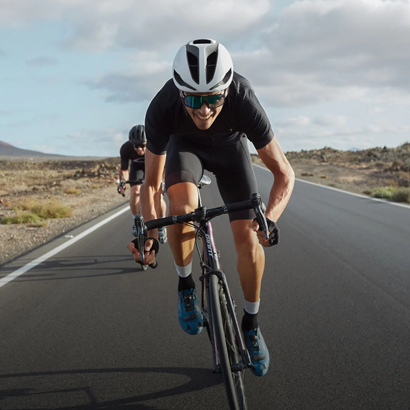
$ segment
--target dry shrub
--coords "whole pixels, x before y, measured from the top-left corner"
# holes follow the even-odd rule
[[[31,223],[35,223],[37,224],[42,222],[42,218],[35,214],[36,213],[25,211],[17,211],[16,215],[5,217],[1,220],[2,225],[3,224],[16,224]]]
[[[25,211],[30,210],[35,206],[37,205],[39,201],[33,198],[25,198],[27,199],[20,200],[10,207],[12,209],[17,212],[20,211]]]
[[[402,202],[409,203],[410,205],[410,188],[397,188],[393,194],[391,199],[396,202]]]
[[[69,188],[64,191],[66,193],[64,194],[73,195],[80,195],[81,193],[81,191],[76,188],[72,187],[70,188]]]
[[[72,216],[72,210],[70,206],[63,205],[58,201],[54,200],[54,201],[39,203],[32,208],[31,210],[39,216],[44,219],[55,219],[68,217]]]
[[[377,198],[387,199],[396,202],[401,202],[410,203],[410,188],[400,188],[388,186],[388,187],[377,188],[373,190],[371,196]]]
[[[393,195],[394,187],[380,187],[382,188],[377,188],[372,191],[372,197],[376,198],[385,199],[391,199]]]
[[[72,216],[72,210],[70,206],[66,206],[55,200],[45,201],[39,201],[31,198],[19,201],[11,207],[16,213],[16,215],[3,218],[1,222],[3,224],[10,224],[33,223],[42,226],[46,226],[46,222],[41,222],[47,219],[58,219]]]

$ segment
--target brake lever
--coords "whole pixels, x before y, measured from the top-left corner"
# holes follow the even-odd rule
[[[260,227],[264,231],[265,239],[269,239],[269,230],[267,221],[265,215],[266,207],[262,201],[260,195],[256,193],[254,193],[253,195],[252,193],[251,201],[253,202],[253,206],[257,221]]]
[[[117,188],[117,192],[120,193],[120,189],[125,187],[126,185],[126,183],[122,177],[121,177]],[[125,197],[125,195],[123,192],[122,196]]]

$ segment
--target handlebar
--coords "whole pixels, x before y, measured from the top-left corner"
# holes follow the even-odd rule
[[[259,194],[255,193],[251,196],[251,200],[228,204],[219,207],[208,209],[205,207],[201,207],[188,214],[160,218],[145,222],[141,214],[134,217],[136,229],[136,241],[138,250],[144,249],[148,231],[154,229],[179,223],[198,222],[204,222],[221,215],[243,210],[254,209],[258,223],[265,235],[265,239],[269,239],[269,234],[268,225],[265,216],[265,207]],[[143,252],[141,252],[141,260],[144,260]]]
[[[117,181],[118,185],[117,187],[117,191],[120,195],[121,191],[120,193],[121,188],[125,188],[126,184],[136,183],[137,184],[142,184],[144,181],[144,179],[133,180],[125,181],[122,177],[118,180]],[[125,195],[123,192],[122,196],[125,197]]]

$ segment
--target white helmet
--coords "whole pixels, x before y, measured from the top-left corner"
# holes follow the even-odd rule
[[[198,39],[192,41],[181,47],[177,53],[173,63],[173,81],[178,89],[185,92],[192,92],[205,93],[225,90],[229,86],[232,81],[233,75],[233,63],[230,55],[226,48],[221,44],[211,39]]]

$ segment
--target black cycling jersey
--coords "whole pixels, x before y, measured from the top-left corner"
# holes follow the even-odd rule
[[[120,149],[121,165],[121,170],[128,170],[129,161],[135,162],[136,163],[140,163],[144,164],[145,160],[145,155],[139,155],[135,150],[133,145],[129,140],[122,145]]]
[[[170,135],[175,134],[188,134],[192,140],[201,144],[209,144],[217,147],[221,143],[238,140],[238,134],[245,134],[254,145],[256,149],[262,148],[272,140],[273,134],[267,115],[261,106],[248,80],[235,72],[223,108],[212,125],[208,130],[199,130],[186,112],[178,91],[172,79],[167,82],[154,98],[147,111],[145,122],[145,128],[147,136],[147,148],[156,155],[165,154]]]
[[[135,181],[130,183],[131,187],[132,186],[141,184],[145,176],[145,155],[139,155],[135,150],[133,145],[129,140],[122,145],[120,149],[121,165],[121,170],[128,170],[129,161],[131,161],[130,176],[129,175],[130,181]]]
[[[186,110],[179,96],[179,91],[170,79],[154,98],[147,111],[145,126],[147,137],[147,148],[156,155],[167,154],[165,169],[165,179],[166,189],[178,183],[189,182],[197,185],[205,169],[215,174],[220,193],[225,203],[249,200],[252,193],[257,192],[257,185],[248,148],[246,137],[259,149],[265,147],[274,137],[269,121],[254,92],[248,81],[238,74],[234,73],[233,81],[229,87],[229,92],[222,109],[209,129],[205,130],[198,129]],[[229,214],[230,221],[255,218],[254,211],[246,210]]]

